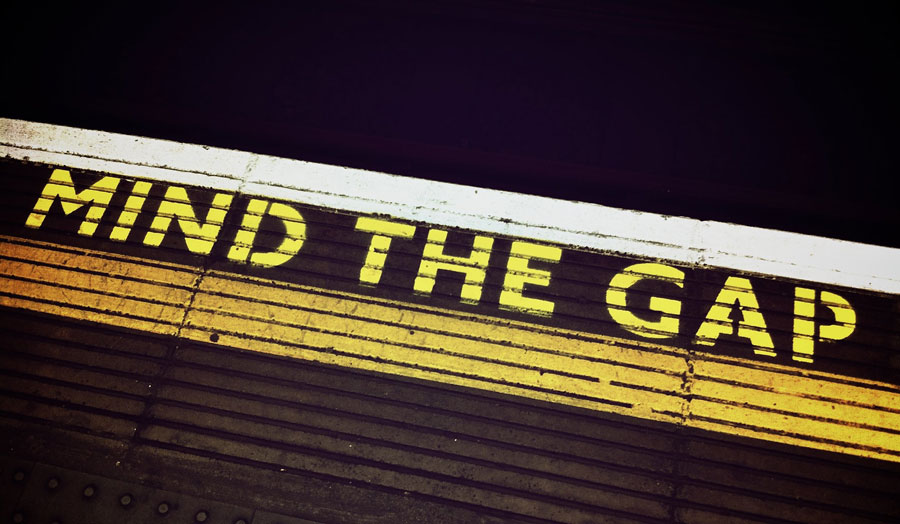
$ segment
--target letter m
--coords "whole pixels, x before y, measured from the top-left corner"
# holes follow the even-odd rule
[[[54,169],[31,213],[26,220],[26,226],[35,229],[40,228],[54,201],[58,198],[65,214],[69,215],[85,205],[91,204],[78,230],[79,235],[92,236],[96,230],[119,183],[119,178],[108,176],[102,178],[77,194],[69,170]]]

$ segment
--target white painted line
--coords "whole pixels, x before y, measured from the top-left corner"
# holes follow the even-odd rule
[[[690,264],[724,268],[887,293],[900,293],[900,249],[883,247],[788,232],[613,208],[605,206],[418,179],[375,172],[217,148],[0,118],[0,153],[3,157],[104,172],[293,201],[352,212],[376,214],[442,226],[457,227],[596,250]]]

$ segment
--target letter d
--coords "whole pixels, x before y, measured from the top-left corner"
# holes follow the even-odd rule
[[[248,257],[251,264],[267,267],[272,267],[284,264],[294,257],[302,246],[305,240],[305,222],[301,214],[293,207],[280,203],[272,203],[259,199],[251,199],[249,203],[233,245],[228,254],[228,259],[235,262],[247,263]],[[274,251],[250,253],[263,216],[267,214],[281,220],[286,230],[284,239]]]

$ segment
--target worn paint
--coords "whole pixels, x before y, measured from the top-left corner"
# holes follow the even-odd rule
[[[5,237],[2,246],[2,281],[0,304],[206,342],[214,338],[220,345],[359,369],[379,371],[637,417],[869,457],[900,461],[900,411],[894,407],[900,398],[900,387],[814,372],[798,380],[792,368],[738,359],[692,354],[679,348],[600,336],[436,308],[311,287],[292,285],[231,273],[197,269]],[[107,275],[96,275],[99,259]]]
[[[895,318],[898,250],[482,190],[251,155],[141,139],[126,159],[110,146],[121,138],[113,135],[3,120],[6,165],[26,178],[7,177],[8,186],[32,195],[5,207],[0,259],[0,305],[247,351],[417,379],[781,443],[900,462],[900,386],[882,377],[897,340]]]

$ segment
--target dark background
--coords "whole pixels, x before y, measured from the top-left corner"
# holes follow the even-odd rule
[[[900,218],[891,182],[897,170],[898,64],[897,3],[750,2],[434,1],[353,2],[345,1],[188,5],[154,3],[138,9],[122,4],[60,7],[30,3],[2,7],[2,55],[1,116],[178,140],[637,209],[790,230],[900,247]]]

